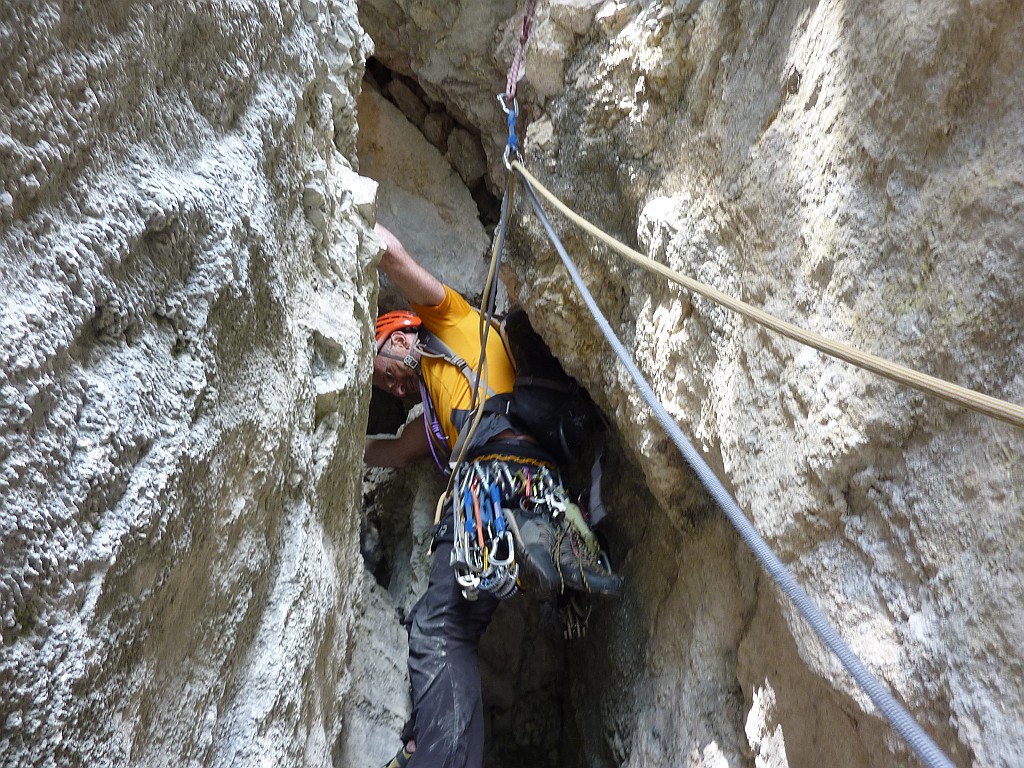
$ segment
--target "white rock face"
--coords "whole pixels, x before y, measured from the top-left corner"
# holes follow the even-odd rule
[[[421,589],[436,482],[404,475],[382,502],[410,528],[380,531],[394,568],[388,592],[370,582],[358,553],[361,449],[376,293],[376,184],[356,174],[356,95],[368,46],[351,3],[329,0],[276,4],[246,0],[228,5],[37,4],[0,9],[0,256],[4,289],[0,357],[0,765],[361,765],[382,763],[406,714],[403,632],[396,619]],[[565,0],[540,4],[520,86],[527,163],[575,209],[660,260],[797,324],[1017,403],[1024,402],[1021,128],[1024,122],[1023,20],[1013,4],[982,0],[970,4],[689,2],[669,4]],[[800,348],[612,258],[565,229],[591,288],[674,417],[846,639],[958,765],[1013,766],[1024,764],[1023,434]],[[598,605],[587,641],[537,650],[548,634],[527,602],[504,608],[482,649],[494,765],[915,766],[915,758],[790,608],[678,458],[592,325],[535,223],[524,217],[513,230],[510,286],[567,365],[587,386],[613,422],[606,478],[613,555],[628,581],[623,598]],[[493,188],[501,188],[505,124],[497,101],[519,29],[520,4],[398,2],[360,8],[384,64],[411,76],[458,121],[482,132]],[[441,226],[401,234],[445,276],[472,277],[487,239],[452,171],[437,185],[402,187],[410,162],[378,174],[395,228],[411,206]],[[392,114],[364,138],[405,135]],[[360,149],[359,172],[370,176],[371,154]]]
[[[477,208],[468,190],[447,160],[397,108],[372,89],[367,88],[361,93],[358,103],[360,126],[358,146],[360,172],[379,183],[378,220],[394,232],[419,261],[436,274],[444,275],[450,286],[468,296],[479,294],[488,272],[489,241],[480,222]],[[405,303],[397,290],[384,277],[380,305],[388,310]]]
[[[799,325],[1016,403],[1024,402],[1021,190],[1024,168],[1017,151],[1024,109],[1024,71],[1020,64],[1021,18],[1002,2],[912,8],[897,2],[790,4],[698,3],[622,7],[570,61],[564,89],[527,133],[528,160],[574,208],[657,259]],[[1021,687],[1024,602],[1021,430],[917,394],[772,335],[608,256],[596,256],[588,240],[569,235],[588,282],[663,400],[756,524],[844,636],[958,765],[1019,765],[1024,757],[1024,692]],[[696,764],[741,764],[751,753],[765,765],[908,765],[916,761],[764,576],[736,539],[693,495],[691,478],[583,315],[585,311],[531,222],[523,239],[539,249],[519,263],[517,291],[560,353],[615,419],[628,459],[639,465],[661,512],[633,508],[619,521],[630,548],[625,572],[633,591],[607,619],[607,648],[594,635],[592,664],[605,668],[633,655],[645,660],[614,675],[601,726],[591,729],[593,765]],[[598,694],[597,682],[578,694],[581,701]]]
[[[355,100],[368,44],[350,2],[265,3],[254,0],[228,4],[6,4],[0,14],[3,84],[0,93],[0,250],[4,289],[0,338],[0,764],[7,766],[142,765],[329,765],[339,731],[361,567],[356,510],[375,298],[374,183],[355,174]]]

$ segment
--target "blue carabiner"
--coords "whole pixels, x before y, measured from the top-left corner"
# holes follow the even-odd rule
[[[472,534],[475,528],[473,507],[471,491],[467,482],[463,495],[463,501],[465,520],[465,533]]]
[[[508,130],[508,139],[506,147],[503,154],[503,160],[507,169],[511,171],[511,159],[521,159],[515,125],[518,114],[518,100],[513,97],[511,106],[507,103],[505,94],[498,94],[498,100],[503,110],[507,114]]]
[[[519,153],[517,142],[516,130],[515,126],[517,114],[516,108],[508,111],[508,130],[509,134],[508,141],[508,145],[510,152],[517,154]]]
[[[485,486],[481,483],[479,490],[479,501],[481,516],[481,521],[486,531],[492,522],[493,518],[490,505]]]
[[[496,528],[498,533],[501,534],[505,532],[505,523],[500,501],[500,493],[497,483],[491,483],[490,488],[490,498],[493,509]]]

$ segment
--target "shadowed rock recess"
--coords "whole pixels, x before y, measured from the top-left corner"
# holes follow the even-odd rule
[[[505,119],[498,101],[521,25],[521,4],[406,0],[62,3],[41,1],[0,8],[0,766],[380,766],[394,753],[409,706],[403,618],[426,583],[428,533],[443,480],[433,467],[366,471],[360,463],[364,434],[396,429],[419,411],[370,395],[371,330],[377,310],[399,306],[396,290],[377,281],[374,221],[383,221],[448,282],[473,298],[480,293],[504,178]],[[656,260],[810,330],[1015,403],[1024,403],[1024,159],[1024,16],[1006,0],[965,3],[540,0],[518,90],[524,163],[572,207]],[[555,219],[597,301],[672,415],[831,622],[958,767],[1024,765],[1024,431],[922,395],[792,343],[628,264]],[[621,599],[596,602],[587,638],[564,642],[552,605],[525,595],[500,608],[481,650],[491,768],[651,766],[916,766],[916,758],[786,601],[688,470],[616,361],[519,194],[500,304],[518,303],[610,419],[605,488],[612,556],[627,581]]]

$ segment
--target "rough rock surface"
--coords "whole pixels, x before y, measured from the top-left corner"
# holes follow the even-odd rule
[[[358,537],[359,472],[375,294],[374,183],[355,174],[355,103],[368,45],[352,3],[309,0],[289,4],[244,0],[232,3],[4,3],[0,21],[0,257],[4,286],[0,352],[0,766],[329,765],[339,735],[361,579]]]
[[[1020,240],[1024,169],[1018,157],[1024,113],[1024,72],[1020,65],[1021,20],[1012,4],[993,0],[968,4],[696,2],[541,2],[520,89],[530,123],[525,142],[528,163],[569,203],[619,237],[671,266],[805,327],[1001,398],[1024,403]],[[588,239],[566,232],[593,290],[667,405],[757,525],[846,638],[958,764],[1017,766],[1024,758],[1023,575],[1016,555],[1024,542],[1020,430],[961,410],[798,347],[595,250]],[[601,700],[601,718],[581,723],[591,765],[693,764],[904,765],[916,760],[781,597],[694,483],[594,331],[535,224],[518,230],[511,290],[618,425],[622,467],[641,466],[644,489],[627,470],[620,474],[618,539],[630,588],[614,612],[605,615],[573,677],[577,702]],[[491,34],[443,34],[484,11],[465,3],[423,19],[420,4],[389,3],[389,33],[363,12],[384,62],[411,75],[434,97],[494,126],[491,102],[507,66],[516,19],[506,6],[490,7]],[[460,75],[469,69],[481,79],[475,92]],[[504,133],[493,128],[492,167]],[[652,504],[634,502],[649,489]]]
[[[350,2],[7,4],[0,13],[0,253],[4,282],[0,361],[0,765],[365,765],[383,761],[407,712],[401,615],[421,589],[437,479],[410,470],[371,477],[360,526],[359,457],[368,404],[369,332],[376,303],[375,184],[356,174],[356,96],[368,47]],[[1019,61],[1024,19],[1004,0],[965,3],[541,0],[520,86],[527,163],[573,207],[656,258],[795,323],[1014,402],[1024,402],[1022,293],[1024,72]],[[565,230],[591,288],[668,408],[829,618],[959,766],[1024,764],[1024,575],[1020,570],[1023,433],[797,347],[615,259]],[[790,608],[680,461],[596,333],[534,222],[517,220],[509,285],[560,356],[596,397],[613,424],[606,476],[612,550],[628,582],[623,599],[598,606],[586,642],[553,643],[544,611],[524,600],[503,608],[482,648],[493,766],[915,766],[916,760]],[[493,189],[500,189],[505,126],[497,101],[518,30],[518,3],[366,3],[359,10],[383,63],[415,81],[433,164],[455,124],[482,135]],[[456,207],[441,231],[479,253],[487,243],[455,174],[438,165]],[[426,185],[409,194],[428,221],[440,221],[447,199]],[[430,267],[474,284],[460,247]],[[408,231],[414,251],[445,253]]]
[[[632,6],[572,57],[565,88],[527,135],[529,159],[571,205],[664,263],[812,330],[1017,403],[1024,402],[1021,238],[1024,168],[1016,154],[1024,112],[1024,71],[1020,66],[1021,18],[1004,2],[913,7],[900,3],[702,3]],[[957,764],[1012,766],[1024,759],[1024,694],[1021,690],[1024,580],[1018,561],[1024,533],[1020,510],[1022,433],[796,346],[601,254],[575,235],[569,238],[599,299],[666,404],[756,524],[862,658],[879,674]],[[575,320],[583,310],[549,254],[533,268],[523,259],[519,290],[556,346],[616,420],[630,461],[640,465],[661,512],[622,525],[644,531],[630,550],[627,575],[638,592],[608,624],[635,617],[596,658],[640,649],[646,663],[608,706],[605,720],[618,726],[600,765],[659,763],[682,754],[701,764],[739,763],[747,753],[766,763],[800,765],[903,765],[915,761],[714,515],[695,517],[686,489],[691,482],[601,342]],[[725,716],[722,701],[735,702],[736,717]]]
[[[430,98],[445,105],[458,121],[481,132],[494,191],[503,189],[503,155],[507,126],[496,94],[505,93],[508,70],[521,30],[521,4],[513,0],[491,3],[423,3],[412,0],[366,0],[360,4],[360,18],[375,43],[375,56],[391,69],[404,75],[411,75]],[[534,92],[556,90],[565,64],[536,51],[564,54],[565,44],[574,36],[561,32],[566,16],[580,25],[578,7],[586,9],[595,4],[586,0],[557,0],[551,3],[541,3],[537,13],[537,33],[522,71],[536,73],[535,77],[522,79],[524,106],[537,101]],[[546,44],[551,35],[557,36],[559,45]],[[547,23],[551,15],[563,23]]]
[[[396,107],[371,88],[365,88],[359,97],[358,106],[360,128],[358,146],[360,172],[379,183],[378,200],[378,220],[396,234],[430,270],[446,276],[452,287],[468,296],[478,294],[487,274],[489,241],[479,220],[477,208],[466,186],[441,154]],[[379,300],[381,307],[389,309],[404,303],[396,289],[385,282]]]

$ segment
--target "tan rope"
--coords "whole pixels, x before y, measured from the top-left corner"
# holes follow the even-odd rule
[[[798,327],[697,281],[687,277],[621,243],[571,210],[540,183],[519,161],[512,162],[513,169],[523,176],[543,197],[572,222],[612,249],[645,269],[659,274],[691,291],[717,303],[768,328],[819,351],[923,392],[960,405],[966,408],[1019,427],[1024,427],[1024,407],[980,393],[906,367]]]
[[[443,515],[444,506],[452,492],[457,472],[465,461],[472,440],[483,417],[489,376],[484,342],[487,329],[487,304],[490,293],[495,290],[500,256],[500,237],[496,232],[492,245],[490,262],[479,312],[480,316],[479,331],[481,342],[481,356],[478,366],[482,362],[481,373],[477,382],[477,390],[475,395],[476,407],[463,427],[468,433],[465,439],[459,441],[459,452],[454,458],[446,488],[439,498],[435,510],[434,526],[438,525]],[[511,211],[514,199],[513,194],[514,190],[513,177],[509,173],[507,181],[506,194],[508,198],[507,210]]]

